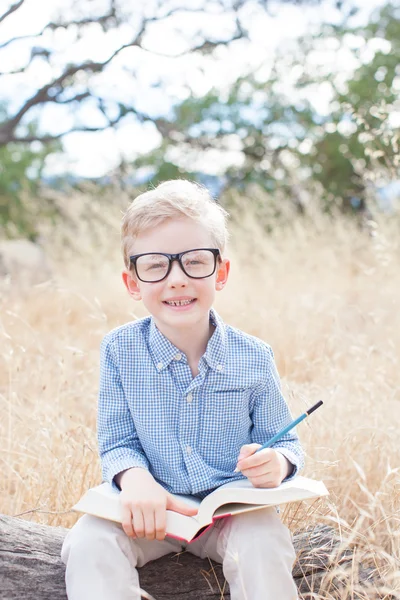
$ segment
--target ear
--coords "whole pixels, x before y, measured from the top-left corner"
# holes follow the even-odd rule
[[[222,290],[225,286],[227,282],[229,274],[230,268],[230,263],[229,259],[224,259],[219,263],[218,267],[216,279],[216,290],[218,291]]]
[[[125,269],[122,273],[122,278],[125,285],[129,293],[134,300],[140,301],[142,297],[138,283],[132,276],[131,272]]]

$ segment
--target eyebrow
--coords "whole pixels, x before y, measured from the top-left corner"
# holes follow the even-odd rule
[[[154,254],[163,255],[174,256],[188,252],[201,252],[205,250],[217,250],[217,248],[206,247],[203,247],[199,248],[190,248],[186,250],[183,250],[179,252],[173,253],[158,251],[151,251],[141,252],[133,254],[129,255],[131,256],[154,255]]]

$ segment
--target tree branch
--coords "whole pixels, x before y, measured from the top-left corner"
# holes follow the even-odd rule
[[[20,0],[11,5],[10,8],[2,15],[0,15],[0,23],[5,20],[8,16],[17,10],[25,1],[26,0]]]
[[[77,94],[74,90],[77,74],[82,73],[94,74],[103,72],[112,61],[126,49],[136,47],[149,53],[158,54],[143,46],[143,39],[150,25],[157,22],[164,22],[180,13],[202,14],[207,7],[201,9],[182,6],[169,6],[160,0],[151,16],[142,16],[130,41],[117,47],[104,61],[87,60],[82,62],[62,66],[61,72],[50,81],[35,91],[31,97],[25,100],[16,113],[0,125],[0,146],[12,141],[50,140],[57,139],[72,131],[99,131],[103,128],[78,127],[61,134],[39,136],[34,138],[30,135],[18,135],[16,131],[30,110],[50,102],[60,104],[69,104],[82,101],[90,97],[97,100],[99,110],[109,121],[105,128],[113,126],[128,112],[134,113],[139,120],[152,121],[161,133],[168,132],[168,125],[166,121],[154,119],[122,104],[115,103],[119,113],[118,117],[113,120],[108,119],[104,99],[96,98],[88,87]],[[245,37],[247,33],[241,25],[238,12],[249,0],[229,0],[229,6],[222,0],[218,0],[221,11],[229,14],[235,29],[228,39],[210,39],[202,32],[203,41],[178,54],[171,55],[163,54],[176,59],[189,53],[210,53],[217,47]],[[109,0],[105,15],[91,16],[68,21],[49,22],[38,35],[16,37],[3,44],[0,49],[11,43],[28,38],[38,38],[47,31],[72,26],[82,29],[93,23],[100,23],[103,28],[122,22],[122,16],[118,11],[116,0]],[[42,56],[46,61],[51,58],[53,50],[46,47],[32,47],[30,59],[25,66],[3,74],[13,75],[27,70],[35,57]],[[14,3],[3,17],[18,8],[26,0],[20,0]],[[215,8],[215,0],[212,5]]]
[[[54,31],[60,28],[66,29],[71,26],[81,27],[86,25],[90,25],[94,23],[100,23],[104,29],[107,25],[109,20],[115,19],[116,23],[120,20],[117,14],[115,4],[115,0],[112,0],[112,6],[107,14],[96,17],[89,17],[79,20],[53,22],[49,22],[41,31],[35,34],[30,34],[14,37],[0,44],[0,50],[13,43],[29,39],[40,37],[48,30]],[[184,7],[176,7],[161,15],[160,15],[146,19],[146,22],[150,22],[168,18],[180,12],[203,13],[203,9],[190,8]],[[21,5],[24,0],[22,0]]]
[[[99,132],[104,131],[113,126],[117,124],[121,119],[122,115],[117,118],[108,122],[105,126],[101,127],[76,126],[57,134],[33,135],[23,135],[15,137],[13,140],[14,143],[30,143],[34,141],[38,141],[46,144],[60,139],[66,135],[71,133],[82,132]],[[1,130],[0,132],[0,146],[2,137]]]
[[[123,118],[129,114],[134,114],[140,122],[144,122],[148,121],[153,122],[155,126],[164,137],[169,133],[170,129],[169,123],[162,118],[156,119],[144,113],[138,111],[132,107],[120,106],[119,114],[115,118],[111,119],[108,117],[101,98],[96,98],[99,104],[99,109],[107,121],[106,125],[97,127],[81,126],[75,126],[61,133],[40,135],[36,134],[19,135],[15,135],[15,131],[11,128],[10,121],[0,125],[0,147],[10,142],[21,143],[28,143],[36,141],[47,143],[57,140],[68,134],[78,132],[95,132],[104,131],[118,124]],[[78,95],[66,100],[61,101],[55,97],[47,101],[61,104],[65,104],[81,100],[88,97],[94,97],[89,91]]]
[[[101,62],[90,61],[76,65],[69,65],[61,75],[41,88],[29,99],[24,104],[17,113],[4,124],[0,126],[0,146],[9,141],[16,141],[21,138],[14,136],[14,131],[25,115],[33,106],[39,105],[49,102],[55,102],[57,97],[63,90],[63,85],[65,81],[81,71],[87,71],[93,73],[102,72],[109,63],[119,54],[124,50],[130,47],[136,46],[141,48],[141,41],[147,26],[149,22],[156,20],[156,16],[143,19],[139,30],[132,41],[122,45],[115,50],[105,61]],[[239,30],[230,40],[220,41],[206,41],[190,50],[194,52],[210,52],[212,49],[221,44],[226,44],[233,39],[237,39],[243,36]],[[171,9],[166,15],[171,15],[176,12],[176,9]],[[55,93],[51,95],[51,90],[59,90]],[[53,137],[52,135],[51,139],[57,139],[62,136]],[[88,97],[88,93],[83,97]],[[7,138],[6,134],[11,137]]]
[[[82,100],[92,96],[91,92],[90,91],[86,91],[75,95],[71,97],[61,101],[57,95],[50,100],[49,101],[59,104],[65,105],[68,104],[75,102],[81,102]]]
[[[23,40],[36,38],[42,36],[47,26],[39,32],[35,34],[29,34],[17,37],[11,38],[0,45],[0,50],[4,49],[6,47],[12,43],[16,41],[21,41]]]
[[[48,30],[54,31],[60,28],[66,29],[72,26],[80,27],[96,23],[100,24],[105,29],[109,21],[113,19],[118,20],[116,11],[115,0],[111,0],[111,5],[110,9],[106,14],[95,17],[87,17],[80,20],[76,20],[52,22],[47,23],[39,33],[13,37],[2,44],[0,44],[0,50],[15,42],[40,37]],[[20,5],[26,0],[23,0],[18,4]]]
[[[27,65],[24,65],[24,66],[14,70],[10,71],[2,71],[0,72],[0,76],[4,76],[15,75],[20,74],[25,72],[26,70]],[[28,64],[30,64],[31,61],[30,60]]]

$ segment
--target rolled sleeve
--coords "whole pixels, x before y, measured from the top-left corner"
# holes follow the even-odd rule
[[[106,336],[102,343],[100,353],[100,377],[97,426],[99,451],[101,462],[103,480],[113,485],[115,475],[127,469],[137,467],[148,469],[149,464],[142,447],[127,403],[118,368],[112,341]]]
[[[258,391],[254,399],[252,415],[251,415],[253,426],[251,438],[254,443],[264,444],[292,421],[292,416],[281,390],[280,378],[276,367],[272,350],[268,345],[267,348],[267,359],[266,378],[264,383]],[[285,482],[293,478],[304,465],[304,454],[297,434],[294,428],[274,444],[271,447],[285,456],[294,467],[291,473],[285,480]]]

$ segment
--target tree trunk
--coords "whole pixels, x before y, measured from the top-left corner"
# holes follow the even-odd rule
[[[0,515],[0,598],[6,600],[66,600],[64,577],[65,570],[60,558],[61,546],[67,530],[63,528],[46,526],[23,520],[18,518]],[[178,555],[170,555],[148,564],[140,569],[140,583],[148,598],[152,597],[156,600],[212,600],[229,599],[229,592],[224,583],[221,565],[202,560],[188,553],[184,552]],[[327,570],[329,561],[339,548],[340,542],[333,529],[326,526],[318,526],[314,528],[294,535],[294,542],[298,558],[294,567],[293,574],[300,591],[307,597],[307,592],[317,592],[322,577]]]

